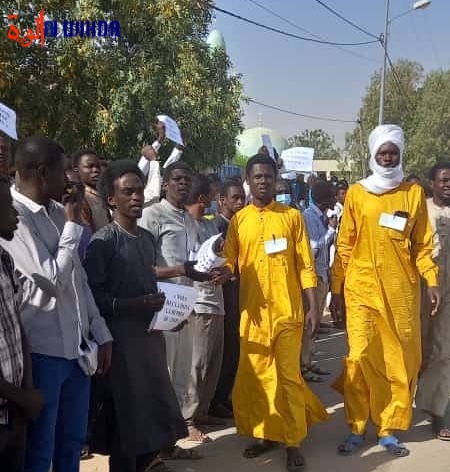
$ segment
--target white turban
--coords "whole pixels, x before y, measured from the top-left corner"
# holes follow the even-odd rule
[[[368,142],[371,157],[370,158],[369,167],[373,174],[359,182],[370,192],[376,194],[383,194],[398,187],[403,180],[404,176],[402,165],[402,159],[404,147],[404,135],[403,131],[399,126],[390,124],[377,126],[370,134]],[[391,143],[397,146],[400,154],[400,159],[398,165],[392,168],[386,168],[379,165],[376,161],[376,156],[381,146],[387,143]]]

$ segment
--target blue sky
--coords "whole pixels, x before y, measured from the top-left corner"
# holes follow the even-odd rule
[[[236,71],[242,74],[246,95],[256,100],[300,113],[347,119],[355,119],[369,79],[374,70],[382,65],[382,50],[379,44],[344,49],[364,55],[366,59],[347,54],[334,47],[313,44],[286,37],[267,31],[217,12],[212,28],[218,28],[224,36],[228,52]],[[450,0],[433,0],[428,9],[415,11],[392,22],[389,49],[391,59],[408,58],[420,62],[427,71],[439,68],[448,69],[450,61],[450,31],[448,24],[450,17]],[[356,42],[370,40],[367,36],[338,19],[313,0],[255,0],[260,4],[274,11],[279,15],[327,40],[341,42]],[[261,117],[263,126],[269,127],[289,136],[305,129],[323,128],[335,137],[338,144],[343,145],[345,132],[352,129],[352,125],[318,121],[289,115],[252,104],[245,107],[244,126],[249,127],[257,126]],[[384,30],[385,0],[323,0],[330,6],[365,29],[377,35]],[[249,0],[216,0],[216,6],[267,25],[303,36],[307,34],[265,11]],[[414,0],[391,0],[391,17],[409,10]]]

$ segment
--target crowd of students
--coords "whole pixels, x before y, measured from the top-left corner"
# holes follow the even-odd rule
[[[185,449],[176,444],[182,437],[200,443],[212,441],[203,427],[234,419],[239,434],[256,439],[244,451],[244,456],[252,459],[281,444],[286,448],[286,470],[293,472],[305,467],[300,447],[310,425],[328,419],[325,407],[307,385],[329,374],[315,362],[315,342],[323,327],[320,322],[328,306],[335,326],[347,329],[349,350],[341,377],[333,385],[344,394],[346,418],[352,432],[338,447],[339,454],[350,455],[364,444],[366,427],[370,418],[377,428],[378,442],[395,458],[410,453],[393,433],[410,428],[414,396],[421,371],[416,403],[432,416],[433,430],[440,439],[450,439],[446,413],[450,391],[449,339],[450,331],[447,272],[450,211],[450,162],[438,162],[429,173],[433,196],[427,202],[422,186],[404,179],[402,163],[404,140],[401,128],[387,124],[374,129],[369,140],[371,176],[349,187],[346,181],[298,178],[294,185],[280,178],[281,159],[272,159],[264,147],[247,162],[244,181],[239,177],[221,180],[195,172],[181,158],[183,149],[177,145],[161,173],[157,152],[165,136],[161,125],[155,143],[144,147],[140,162],[119,160],[103,164],[94,150],[82,150],[69,157],[57,143],[45,136],[21,139],[14,152],[15,182],[7,176],[10,144],[5,136],[0,137],[0,374],[0,470],[19,472],[77,472],[83,453],[108,454],[110,472],[171,472],[170,461],[202,459],[196,449]],[[195,287],[198,296],[191,316],[170,332],[148,330],[150,321],[166,302],[157,281]],[[224,240],[224,265],[203,273],[195,269],[195,258],[201,244],[220,232]]]

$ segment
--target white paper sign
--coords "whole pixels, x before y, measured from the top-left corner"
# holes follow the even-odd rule
[[[214,250],[214,245],[218,239],[222,237],[221,233],[211,237],[204,242],[200,247],[198,251],[195,256],[195,260],[197,260],[197,264],[193,267],[196,271],[204,273],[208,272],[211,268],[223,266],[226,260],[224,258],[217,256]]]
[[[295,147],[282,151],[281,157],[283,161],[284,167],[287,171],[306,172],[312,172],[313,166],[314,148],[302,147]]]
[[[182,285],[162,282],[158,282],[158,289],[162,291],[166,296],[165,303],[161,311],[155,313],[154,317],[149,327],[150,330],[168,331],[175,328],[181,323],[189,317],[193,310],[194,305],[198,297],[197,289]]]
[[[275,157],[273,145],[271,139],[269,135],[265,134],[263,134],[262,136],[261,134],[262,143],[268,150],[270,157],[275,160]]]
[[[18,139],[17,135],[16,124],[16,115],[15,111],[11,109],[2,103],[0,101],[0,130],[2,131],[12,138],[16,140]]]
[[[163,122],[165,125],[165,129],[166,137],[177,144],[184,145],[182,139],[180,130],[175,120],[166,115],[158,115],[157,117],[159,121]]]

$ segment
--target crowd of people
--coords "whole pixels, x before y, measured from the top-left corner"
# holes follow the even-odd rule
[[[15,178],[10,175],[11,142],[2,134],[0,141],[0,471],[23,472],[78,472],[82,456],[93,452],[109,456],[110,472],[171,472],[170,461],[202,459],[196,448],[182,448],[177,441],[184,438],[199,444],[212,441],[204,427],[234,420],[238,433],[254,440],[243,451],[245,458],[255,458],[282,444],[286,450],[286,470],[296,472],[306,465],[300,447],[311,425],[328,419],[326,408],[308,385],[331,374],[317,365],[315,343],[326,329],[322,319],[328,309],[335,327],[347,330],[348,350],[341,375],[332,385],[344,395],[345,414],[350,433],[337,448],[339,455],[351,455],[364,445],[367,422],[375,424],[379,445],[396,458],[410,454],[395,432],[410,429],[413,403],[430,415],[435,436],[450,441],[447,413],[450,393],[449,245],[450,231],[450,161],[438,161],[429,172],[431,195],[427,198],[418,176],[403,176],[404,132],[396,125],[379,125],[369,137],[371,175],[350,186],[345,180],[298,176],[294,183],[280,177],[283,161],[263,147],[246,163],[245,175],[224,179],[195,172],[182,158],[183,147],[177,145],[161,170],[158,151],[165,138],[164,125],[158,123],[156,142],[143,148],[141,160],[103,162],[94,150],[85,149],[68,156],[60,145],[48,137],[29,137],[17,142],[14,154]],[[167,301],[158,281],[196,288],[197,298],[191,315],[169,332],[149,329],[150,322]],[[220,233],[223,243],[217,251],[226,262],[203,273],[195,261],[201,244]]]

